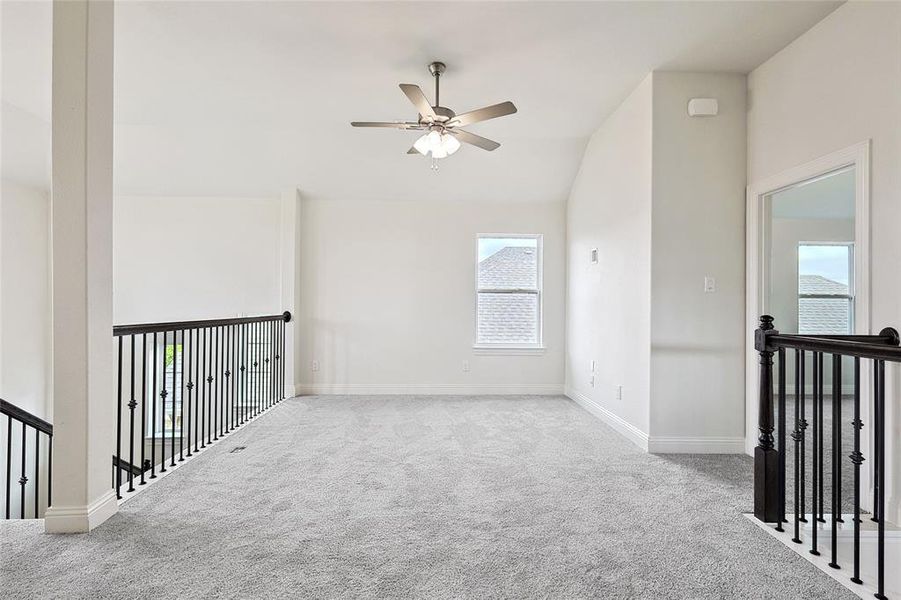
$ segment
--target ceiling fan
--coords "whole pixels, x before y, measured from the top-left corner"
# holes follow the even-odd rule
[[[446,65],[441,62],[432,62],[428,68],[435,80],[435,104],[431,106],[419,85],[401,83],[400,88],[418,111],[418,121],[368,122],[351,122],[352,127],[391,128],[405,130],[428,131],[418,139],[406,154],[421,154],[432,158],[432,168],[438,170],[437,161],[454,153],[460,148],[461,142],[473,145],[488,151],[492,151],[500,147],[499,143],[464,130],[459,127],[515,113],[517,109],[513,103],[508,101],[459,114],[448,108],[440,105],[439,85],[440,77],[446,70]]]

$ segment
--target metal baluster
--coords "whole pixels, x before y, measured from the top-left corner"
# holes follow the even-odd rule
[[[262,328],[262,323],[256,323],[255,326],[256,331],[254,343],[256,357],[254,365],[255,373],[255,395],[256,407],[255,414],[262,412],[262,384],[260,380],[260,376],[262,357],[260,343]]]
[[[231,431],[233,425],[234,399],[232,391],[232,366],[233,354],[232,349],[234,341],[233,338],[233,329],[230,325],[227,329],[227,339],[226,350],[227,354],[226,365],[226,386],[227,394],[226,413],[227,431]]]
[[[820,411],[818,398],[819,392],[818,382],[819,376],[819,368],[818,353],[814,352],[812,356],[813,379],[812,418],[813,439],[812,440],[812,463],[811,467],[812,473],[811,498],[812,506],[811,523],[811,546],[810,553],[816,555],[820,554],[817,547],[818,520],[816,515],[817,509],[817,493],[819,488],[817,484],[818,472],[818,453],[819,449],[818,440],[819,431],[818,422],[822,417]]]
[[[801,493],[800,488],[800,459],[802,431],[801,430],[801,414],[800,410],[801,404],[801,364],[803,361],[803,354],[801,350],[795,348],[795,391],[794,395],[795,411],[795,427],[791,437],[794,443],[794,536],[792,541],[799,544],[803,541],[800,538],[801,501],[800,497]]]
[[[840,443],[841,407],[841,356],[833,353],[832,390],[832,516],[831,549],[831,558],[830,567],[836,569],[841,568],[837,562],[837,530],[840,519],[839,513],[840,509],[840,457],[841,447]]]
[[[256,366],[256,347],[255,343],[256,335],[256,323],[251,323],[250,328],[249,350],[250,352],[250,369],[249,374],[250,376],[249,387],[251,406],[251,417],[255,417],[257,412],[256,395],[256,378],[255,374]]]
[[[218,440],[219,434],[219,410],[221,383],[221,378],[219,378],[218,387],[214,386],[215,398],[213,405],[213,441]],[[214,332],[215,336],[215,348],[214,353],[215,361],[213,371],[218,377],[219,373],[219,344],[220,328],[216,327]]]
[[[152,358],[153,364],[153,395],[152,400],[153,402],[151,420],[151,435],[152,439],[151,446],[151,474],[150,479],[156,478],[155,470],[156,468],[156,426],[157,422],[156,415],[156,407],[158,394],[157,389],[159,379],[158,376],[158,367],[159,361],[157,360],[159,355],[158,340],[158,336],[154,332],[154,349]]]
[[[207,389],[209,386],[209,379],[207,379],[206,354],[206,336],[207,328],[202,329],[202,340],[201,344],[202,354],[202,374],[200,390],[200,439],[201,443],[200,448],[205,448],[205,434],[206,412],[205,406],[207,394]],[[206,385],[202,384],[206,381]],[[195,447],[196,445],[196,437],[195,439]]]
[[[192,417],[194,452],[198,452],[198,428],[199,400],[203,385],[200,376],[200,362],[196,345],[200,340],[201,329],[196,330],[196,336],[192,336],[192,353],[194,365],[194,376],[193,381],[194,385],[192,389],[196,388],[198,390],[194,395],[194,408]]]
[[[53,455],[52,448],[53,435],[52,433],[48,435],[48,504],[47,502],[48,509],[52,504],[52,459]]]
[[[284,338],[285,324],[284,320],[281,320],[278,325],[279,337],[279,353],[278,357],[279,363],[279,371],[278,396],[281,401],[285,398],[284,391],[284,370],[285,372],[284,361],[285,352],[284,345]]]
[[[860,451],[860,430],[863,424],[860,419],[860,392],[859,388],[860,376],[860,358],[854,357],[854,419],[852,423],[854,430],[854,450],[849,457],[854,467],[854,572],[851,581],[858,584],[862,584],[860,577],[860,468],[864,457]]]
[[[172,382],[172,400],[170,428],[170,467],[175,467],[175,447],[174,440],[176,424],[176,391],[178,388],[177,380],[178,350],[178,331],[173,331],[173,344],[172,367],[173,371]]]
[[[884,576],[885,542],[885,519],[884,515],[885,499],[885,482],[884,478],[885,464],[885,392],[884,369],[885,365],[883,360],[875,360],[875,412],[878,417],[879,429],[877,437],[876,455],[878,459],[879,468],[875,472],[875,476],[878,487],[878,493],[875,506],[879,516],[878,527],[877,556],[877,592],[874,596],[881,600],[886,600]]]
[[[196,361],[194,345],[193,346],[194,334],[194,329],[188,330],[187,357],[187,370],[188,380],[186,384],[187,398],[187,421],[185,424],[187,432],[187,457],[192,457],[192,451],[191,444],[192,442],[192,425],[194,420],[192,417],[192,391],[194,387],[194,378],[192,375],[192,361]],[[185,373],[183,366],[183,379]]]
[[[7,444],[6,479],[6,511],[5,515],[6,519],[10,519],[11,515],[11,460],[12,454],[11,450],[12,436],[12,417],[7,416],[8,425],[7,432]]]
[[[232,409],[231,413],[232,429],[238,429],[238,325],[232,325],[231,332],[231,369],[232,375],[231,379]]]
[[[878,506],[878,499],[880,491],[880,487],[878,479],[876,475],[882,468],[881,457],[878,451],[883,423],[881,422],[876,399],[878,396],[878,376],[875,360],[874,362],[874,402],[873,425],[873,471],[874,475],[873,484],[873,499],[872,504],[873,508],[872,512],[871,521],[878,523],[880,519],[880,514]]]
[[[188,330],[182,330],[181,334],[182,340],[181,365],[181,376],[179,384],[180,399],[179,406],[179,462],[184,461],[184,429],[186,424],[185,415],[185,360],[186,340],[185,336]]]
[[[240,426],[238,414],[239,374],[239,343],[240,325],[234,325],[232,332],[233,339],[232,344],[232,415],[233,427],[236,428]]]
[[[281,374],[282,358],[283,354],[281,349],[283,320],[281,320],[275,323],[276,337],[276,374],[275,393],[276,401],[279,402],[283,399],[283,395],[281,391],[283,388]]]
[[[224,436],[227,418],[228,375],[225,374],[228,372],[227,363],[227,327],[221,327],[221,347],[220,351],[221,369],[222,378],[220,380],[220,421],[219,428],[220,436]]]
[[[115,484],[117,500],[122,498],[120,491],[121,483],[121,449],[122,393],[122,336],[117,337],[118,344],[117,361],[117,399],[116,412],[117,416],[116,439],[116,463],[114,468],[115,476]]]
[[[147,368],[147,335],[145,332],[142,336],[142,384],[141,388],[142,392],[141,411],[140,446],[141,448],[141,480],[139,485],[146,485],[144,468],[146,447],[146,400],[147,384],[146,380]]]
[[[205,385],[201,407],[202,416],[201,419],[201,448],[205,448],[210,436],[209,429],[211,411],[210,402],[212,395],[212,384],[213,378],[209,367],[212,359],[212,328],[204,328],[203,353],[203,368]],[[210,347],[209,362],[208,364],[207,348],[208,344]],[[207,332],[209,332],[209,345],[207,338]]]
[[[162,336],[163,344],[163,353],[159,358],[161,365],[162,389],[160,394],[161,400],[161,418],[160,422],[161,426],[161,455],[160,472],[163,473],[167,471],[166,466],[166,433],[165,426],[166,404],[166,399],[168,395],[167,384],[167,380],[165,370],[166,366],[165,361],[166,357],[167,337],[167,332],[164,331]]]
[[[39,472],[39,454],[40,440],[39,436],[40,432],[38,429],[35,429],[35,452],[34,475],[34,517],[35,519],[39,518],[39,502],[40,488],[39,481],[40,483]]]
[[[269,399],[270,397],[269,404],[271,407],[276,402],[275,393],[275,386],[276,382],[275,375],[275,369],[277,362],[275,358],[276,353],[275,348],[275,331],[276,325],[275,321],[270,321],[269,326]]]
[[[22,426],[21,440],[22,438],[21,461],[21,473],[19,481],[20,487],[20,513],[21,519],[25,519],[25,489],[28,479],[25,474],[26,468],[26,425],[23,421]]]
[[[241,417],[242,425],[246,419],[246,409],[247,395],[246,391],[247,383],[247,370],[246,366],[247,360],[247,334],[247,325],[242,323],[240,330],[241,335],[240,352],[240,395]]]
[[[800,521],[804,523],[808,522],[806,515],[806,431],[808,427],[808,423],[806,419],[806,385],[805,381],[806,371],[806,353],[802,350],[798,350],[800,357],[800,364],[799,377],[800,381],[798,402],[800,406],[800,450],[799,448],[800,462]]]
[[[818,520],[822,523],[826,523],[824,509],[825,487],[824,465],[825,461],[824,446],[824,388],[823,384],[824,374],[824,362],[823,353],[817,354],[819,376],[816,381],[818,385],[818,393],[817,397],[818,401],[819,427],[818,441],[819,445],[818,453],[819,485],[818,495],[819,513]]]
[[[778,348],[778,402],[779,418],[778,427],[779,431],[778,442],[779,464],[778,478],[779,488],[779,521],[775,529],[780,532],[784,531],[782,524],[785,520],[785,485],[786,451],[786,371],[785,348]]]
[[[266,333],[269,338],[266,342],[266,350],[268,350],[266,357],[266,399],[268,404],[267,408],[272,406],[275,401],[275,386],[274,388],[275,378],[273,375],[275,370],[275,353],[273,352],[275,341],[275,321],[269,321],[266,325]]]
[[[128,404],[129,410],[129,421],[130,425],[129,434],[129,461],[130,465],[134,465],[134,440],[135,410],[137,403],[135,397],[135,336],[131,334],[130,355],[130,400]],[[134,492],[134,474],[131,468],[129,470],[129,485],[128,492]]]

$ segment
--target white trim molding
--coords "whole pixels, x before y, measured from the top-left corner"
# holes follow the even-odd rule
[[[569,398],[581,406],[586,410],[622,435],[643,450],[648,451],[649,445],[649,435],[627,421],[599,404],[595,401],[574,389],[567,387],[564,394]]]
[[[658,454],[745,454],[745,437],[694,437],[672,436],[650,436],[648,443],[648,452]]]
[[[333,384],[303,383],[297,385],[297,395],[485,395],[525,395],[558,396],[563,395],[563,386],[559,384],[483,384],[479,385],[463,384]]]
[[[753,351],[754,335],[760,315],[766,312],[763,282],[767,276],[764,257],[765,196],[787,187],[819,177],[840,169],[854,166],[855,172],[855,246],[854,259],[855,293],[855,334],[870,334],[870,217],[869,213],[870,139],[750,184],[747,189],[746,208],[746,451],[751,456],[757,439],[757,417],[758,391],[757,353]],[[861,372],[861,397],[869,397],[869,373]],[[863,408],[865,421],[869,418],[867,403]]]
[[[50,506],[47,510],[44,517],[45,533],[86,533],[94,529],[116,513],[118,509],[118,501],[114,490],[110,490],[89,505],[83,506]]]

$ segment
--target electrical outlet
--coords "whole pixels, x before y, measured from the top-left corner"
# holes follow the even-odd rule
[[[311,368],[313,372],[318,372],[320,369],[320,364],[318,360],[313,360],[311,364]]]
[[[622,385],[618,385],[616,391],[616,399],[620,401],[622,400],[623,396],[623,387]]]
[[[595,386],[595,376],[593,375],[591,375],[589,381],[589,382],[592,388],[593,387]]]
[[[462,364],[462,368],[463,372],[470,372],[470,364],[468,360],[464,360]]]

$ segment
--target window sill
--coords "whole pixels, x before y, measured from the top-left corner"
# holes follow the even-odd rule
[[[541,346],[512,347],[484,345],[473,345],[473,353],[476,355],[490,355],[501,356],[505,355],[512,356],[519,356],[542,355],[545,353],[545,347]]]

